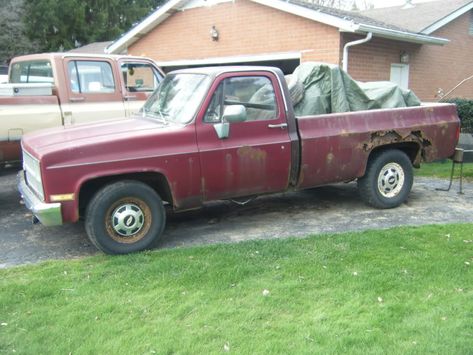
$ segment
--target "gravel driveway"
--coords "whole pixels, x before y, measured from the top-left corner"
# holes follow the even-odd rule
[[[179,214],[168,213],[168,223],[160,248],[260,239],[282,238],[292,236],[299,237],[314,234],[364,230],[406,225],[416,225],[442,223],[473,222],[473,183],[464,184],[464,195],[458,195],[458,180],[449,192],[435,191],[439,187],[446,187],[448,182],[444,180],[425,178],[416,178],[413,189],[407,203],[401,207],[389,210],[377,210],[365,205],[357,195],[356,183],[340,184],[299,192],[293,192],[261,197],[244,206],[238,206],[230,202],[220,202],[208,204],[202,210]],[[16,187],[16,171],[12,169],[0,170],[0,222],[2,227],[0,231],[1,248],[0,253],[0,268],[52,259],[76,258],[99,253],[88,240],[82,223],[49,228],[31,224],[31,215],[21,203]]]

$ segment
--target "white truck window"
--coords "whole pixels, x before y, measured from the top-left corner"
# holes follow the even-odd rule
[[[151,92],[155,90],[163,78],[161,74],[150,64],[144,63],[139,63],[127,62],[121,64],[121,70],[126,89],[130,92]]]
[[[50,61],[44,60],[40,60],[36,61],[32,61],[18,62],[12,64],[10,79],[10,83],[54,83],[52,68]]]
[[[115,85],[111,66],[108,62],[102,61],[84,61],[78,60],[68,62],[68,68],[71,90],[74,93],[100,93],[111,93],[115,92]]]

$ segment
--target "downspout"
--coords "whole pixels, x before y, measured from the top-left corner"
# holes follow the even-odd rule
[[[348,72],[348,48],[354,46],[362,44],[368,42],[372,39],[373,33],[369,32],[366,37],[366,38],[346,43],[343,50],[343,57],[342,62],[344,72]]]

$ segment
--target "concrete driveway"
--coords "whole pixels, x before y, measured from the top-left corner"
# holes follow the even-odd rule
[[[294,192],[260,197],[245,206],[239,206],[227,201],[208,204],[202,210],[180,214],[168,213],[168,224],[159,248],[167,248],[214,243],[233,242],[255,239],[283,238],[292,236],[301,237],[311,234],[329,233],[384,228],[396,226],[464,222],[473,222],[473,183],[464,184],[464,195],[459,195],[457,180],[450,192],[435,191],[439,187],[446,187],[448,182],[444,180],[423,178],[416,178],[413,189],[407,203],[398,208],[389,210],[377,210],[365,205],[357,195],[356,183],[340,184],[299,192]],[[82,223],[47,228],[40,225],[31,225],[31,215],[21,203],[16,187],[16,169],[0,170],[0,222],[2,227],[0,231],[0,268],[52,259],[66,259],[82,257],[99,253],[89,242]]]

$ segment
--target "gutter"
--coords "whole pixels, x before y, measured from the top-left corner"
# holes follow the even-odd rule
[[[377,37],[381,37],[390,39],[422,44],[442,45],[449,44],[450,40],[438,37],[436,37],[397,30],[389,29],[370,25],[360,24],[357,27],[357,31],[364,32],[371,32],[377,35]]]
[[[342,58],[343,70],[348,73],[348,48],[354,46],[358,45],[363,44],[370,41],[372,39],[373,33],[369,32],[366,37],[366,38],[346,43],[343,50],[343,60]]]

